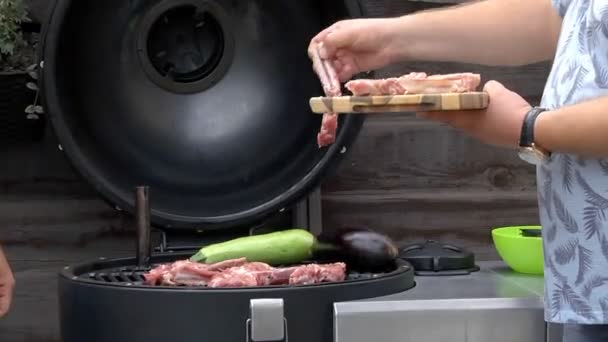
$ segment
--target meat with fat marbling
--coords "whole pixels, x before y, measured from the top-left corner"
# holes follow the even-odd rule
[[[377,79],[358,79],[347,82],[344,86],[355,96],[367,96],[419,94],[450,93],[459,93],[473,91],[479,86],[481,79],[479,74],[469,73],[440,74],[428,76],[426,73],[419,72],[414,72],[397,78]]]
[[[318,76],[326,96],[341,96],[341,85],[337,73],[330,61],[322,59],[320,56],[318,46],[317,49],[313,49],[312,53],[313,69]],[[317,136],[317,143],[320,148],[334,143],[338,125],[338,118],[337,113],[324,113],[323,116],[320,130]]]
[[[289,281],[290,284],[312,284],[324,282],[334,282],[343,280],[346,272],[346,266],[343,262],[323,265],[311,264],[301,266],[295,269],[291,274]]]
[[[312,264],[287,267],[273,267],[263,262],[248,262],[243,258],[212,264],[205,264],[184,260],[157,266],[144,275],[145,283],[149,285],[192,286],[205,286],[213,288],[230,288],[278,285],[289,285],[312,284],[324,282],[332,282],[344,280],[346,276],[346,265],[342,263],[322,264]]]

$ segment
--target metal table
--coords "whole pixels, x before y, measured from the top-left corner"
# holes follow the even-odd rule
[[[334,320],[335,342],[420,342],[534,342],[545,341],[556,342],[561,341],[561,332],[557,326],[545,324],[543,312],[543,277],[516,273],[512,271],[501,261],[479,262],[480,270],[469,275],[455,276],[416,276],[417,285],[414,289],[398,294],[359,301],[336,303]]]

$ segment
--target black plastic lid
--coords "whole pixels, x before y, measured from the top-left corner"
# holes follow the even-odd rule
[[[429,275],[435,276],[444,275],[466,275],[479,270],[479,267],[475,265],[475,258],[473,253],[459,247],[453,245],[440,243],[440,242],[429,240],[425,242],[409,245],[401,248],[399,257],[409,262],[414,268],[416,275],[424,276]]]
[[[540,229],[520,229],[521,235],[525,237],[541,237],[542,235],[542,233]]]

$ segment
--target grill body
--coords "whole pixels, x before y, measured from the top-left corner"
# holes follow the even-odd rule
[[[383,296],[408,290],[415,286],[413,270],[407,262],[399,261],[393,270],[382,274],[362,274],[350,273],[345,282],[298,286],[278,286],[236,289],[223,289],[144,286],[141,282],[143,269],[135,269],[135,257],[126,259],[103,260],[67,267],[59,275],[59,295],[61,334],[63,342],[164,342],[169,341],[192,342],[239,342],[247,340],[247,321],[250,317],[250,300],[265,298],[279,298],[283,300],[289,342],[333,342],[333,303]],[[191,254],[170,254],[154,256],[151,263],[160,263],[186,258]]]

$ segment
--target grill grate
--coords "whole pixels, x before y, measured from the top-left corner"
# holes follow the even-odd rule
[[[144,274],[152,268],[150,268],[120,267],[122,268],[110,269],[97,272],[90,272],[86,275],[86,279],[89,280],[96,281],[104,283],[110,283],[128,285],[143,285],[144,280]]]
[[[130,267],[121,267],[119,268],[109,269],[96,272],[91,272],[81,275],[87,280],[105,283],[120,284],[128,286],[133,285],[144,285],[144,274],[149,271],[151,267],[144,268]],[[385,273],[362,273],[354,271],[349,271],[347,274],[346,281],[353,280],[361,280],[377,278],[387,274]]]

